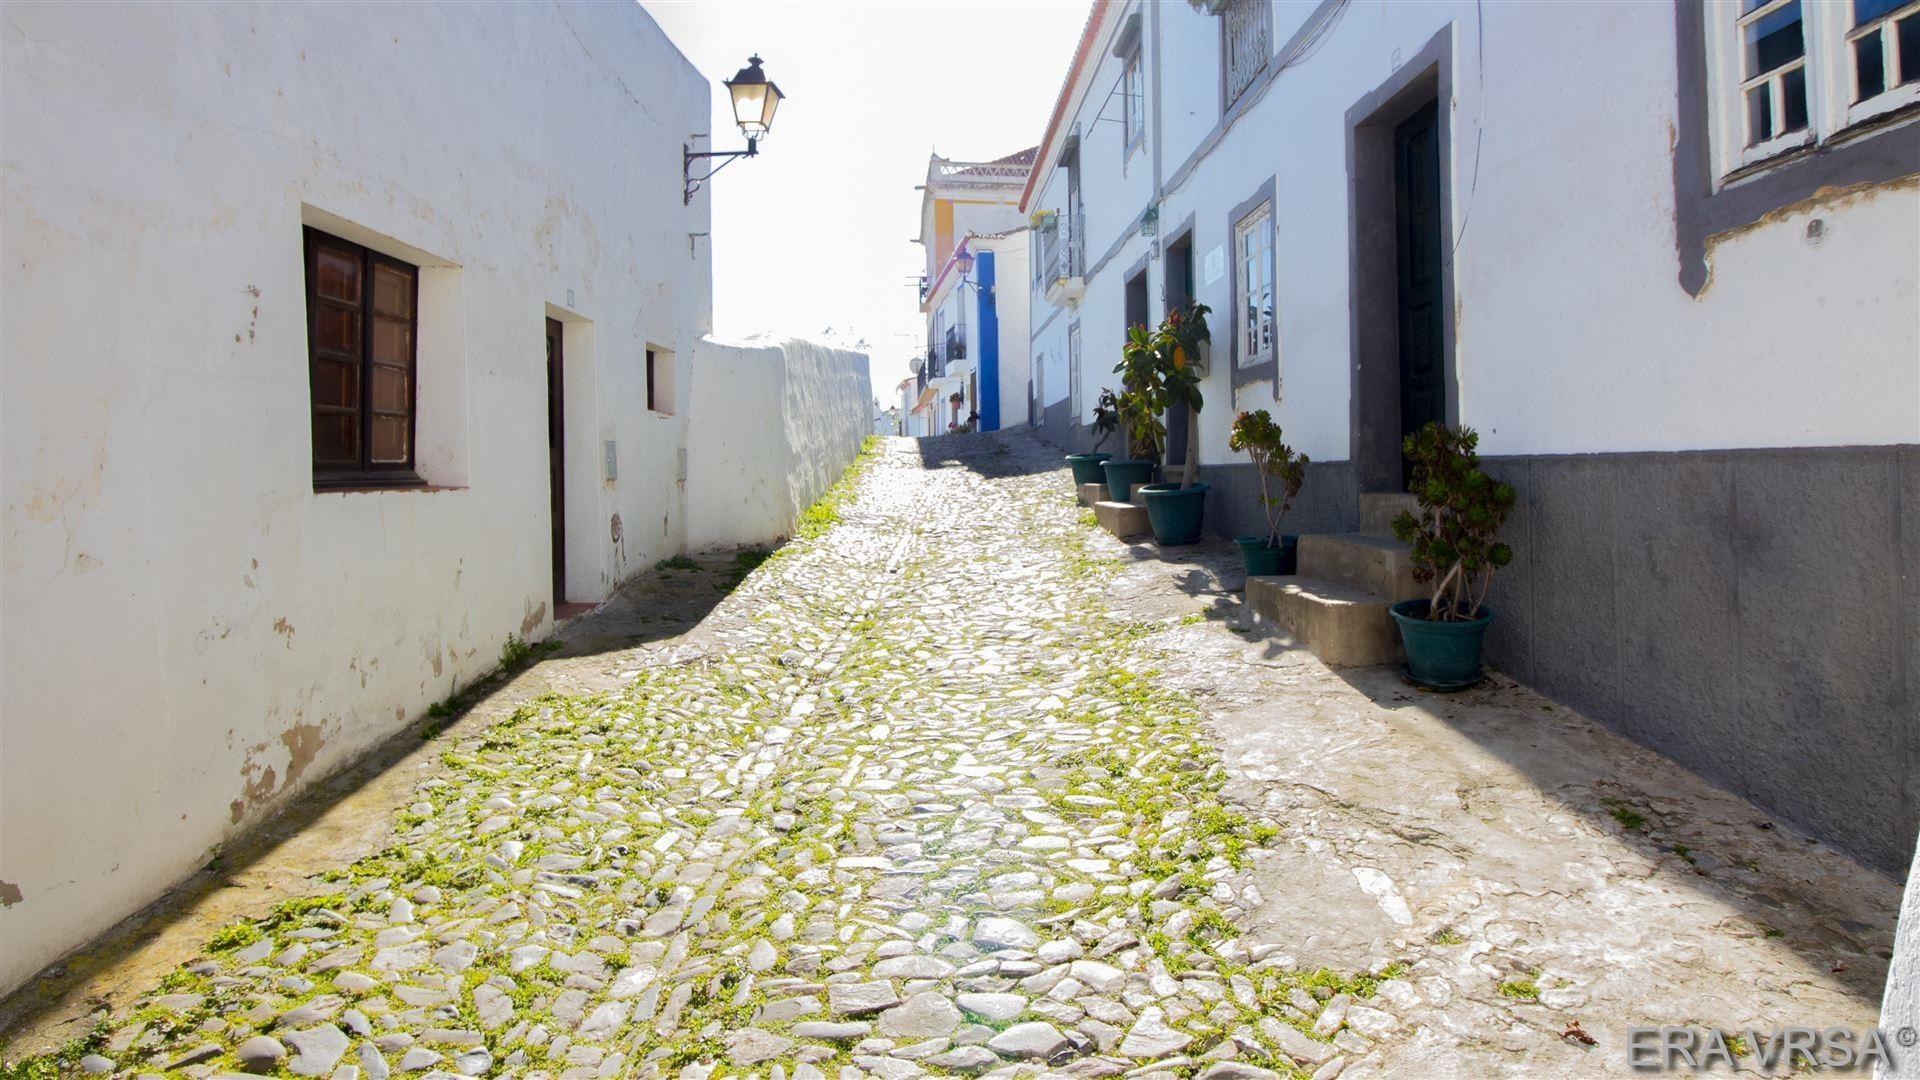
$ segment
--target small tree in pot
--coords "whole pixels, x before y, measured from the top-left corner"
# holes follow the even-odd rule
[[[1156,357],[1161,364],[1166,406],[1185,405],[1189,411],[1185,465],[1181,483],[1184,488],[1196,484],[1200,437],[1199,414],[1203,406],[1200,383],[1204,376],[1202,347],[1211,341],[1206,318],[1211,308],[1198,302],[1191,302],[1184,308],[1169,312],[1155,333]]]
[[[1201,538],[1207,485],[1196,481],[1199,440],[1198,416],[1203,403],[1200,385],[1202,378],[1201,349],[1211,340],[1205,317],[1209,310],[1204,304],[1192,303],[1168,313],[1160,324],[1145,340],[1161,386],[1159,409],[1163,411],[1182,404],[1190,411],[1185,465],[1180,483],[1148,484],[1141,492],[1156,541],[1164,546],[1195,543]]]
[[[1296,566],[1297,536],[1281,534],[1281,522],[1304,483],[1309,456],[1297,452],[1284,442],[1282,430],[1265,409],[1238,414],[1230,430],[1229,449],[1250,454],[1261,489],[1260,498],[1268,525],[1268,535],[1236,537],[1247,576],[1293,574]]]
[[[1103,388],[1096,403],[1091,425],[1098,435],[1093,450],[1097,453],[1107,440],[1117,429],[1119,420],[1118,405],[1113,391],[1108,388]]]
[[[1119,426],[1118,405],[1111,389],[1102,389],[1092,416],[1091,425],[1097,436],[1092,450],[1084,453],[1066,455],[1076,485],[1104,483],[1103,463],[1113,456],[1100,449]]]
[[[1411,490],[1420,504],[1420,515],[1404,512],[1392,523],[1396,537],[1410,546],[1416,581],[1432,586],[1431,598],[1399,602],[1390,609],[1402,632],[1410,673],[1416,681],[1436,689],[1460,689],[1479,681],[1482,637],[1493,615],[1484,605],[1495,570],[1510,563],[1513,551],[1495,538],[1517,498],[1512,486],[1486,475],[1476,455],[1478,436],[1470,427],[1456,430],[1431,422],[1404,440],[1403,449],[1414,465]]]
[[[1151,335],[1144,325],[1135,325],[1130,330],[1114,372],[1120,376],[1121,389],[1115,400],[1119,426],[1125,434],[1129,457],[1123,460],[1109,460],[1103,464],[1111,498],[1115,501],[1130,501],[1132,485],[1150,482],[1165,432],[1160,416],[1165,404],[1165,388]]]

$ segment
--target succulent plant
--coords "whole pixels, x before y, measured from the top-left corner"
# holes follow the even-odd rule
[[[1433,586],[1427,618],[1437,621],[1460,621],[1476,617],[1491,586],[1493,571],[1512,562],[1512,549],[1495,538],[1517,498],[1511,485],[1493,479],[1482,470],[1476,450],[1478,435],[1470,428],[1451,429],[1435,422],[1406,437],[1402,448],[1414,465],[1410,489],[1421,509],[1419,516],[1403,511],[1393,523],[1394,536],[1411,546],[1415,580]]]

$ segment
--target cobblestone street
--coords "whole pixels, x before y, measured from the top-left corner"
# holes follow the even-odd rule
[[[1055,451],[1017,434],[883,443],[836,495],[838,522],[761,563],[694,626],[653,627],[644,596],[672,593],[671,570],[566,629],[565,645],[414,753],[358,827],[269,853],[236,874],[301,882],[296,897],[173,920],[168,972],[101,965],[65,993],[68,1035],[100,1023],[45,1069],[121,1074],[271,1072],[344,1079],[415,1075],[893,1077],[951,1073],[1255,1077],[1573,1075],[1626,1073],[1625,1031],[1634,1025],[1867,1027],[1875,1022],[1899,888],[1667,762],[1502,679],[1452,699],[1417,693],[1388,671],[1333,672],[1245,619],[1231,550],[1155,555],[1091,528]]]

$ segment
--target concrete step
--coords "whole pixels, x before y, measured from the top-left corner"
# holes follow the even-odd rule
[[[1245,597],[1257,617],[1279,626],[1330,666],[1362,666],[1400,663],[1403,657],[1398,629],[1388,612],[1389,604],[1378,595],[1341,584],[1296,575],[1248,577]]]
[[[1426,594],[1414,579],[1409,546],[1389,538],[1355,533],[1302,535],[1299,540],[1297,569],[1299,576],[1327,581],[1375,594],[1392,602],[1416,598]]]
[[[1109,500],[1110,496],[1108,485],[1102,482],[1098,483],[1079,485],[1079,498],[1083,504],[1091,506],[1098,502]],[[1133,484],[1130,490],[1130,501],[1134,503],[1144,505],[1139,495],[1140,490],[1146,484]]]
[[[1129,539],[1150,534],[1151,526],[1145,506],[1133,503],[1103,500],[1093,503],[1094,513],[1099,524],[1120,539]]]
[[[1406,493],[1363,493],[1359,495],[1360,533],[1367,535],[1389,537],[1393,536],[1391,522],[1403,511],[1413,512],[1417,517],[1419,511],[1418,503],[1413,495]]]

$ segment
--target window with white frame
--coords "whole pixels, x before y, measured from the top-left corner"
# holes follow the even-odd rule
[[[1274,358],[1276,349],[1272,247],[1273,243],[1272,205],[1268,201],[1236,223],[1234,239],[1237,279],[1235,324],[1237,337],[1237,364],[1243,368],[1264,363]]]
[[[1143,144],[1145,132],[1145,89],[1142,71],[1142,54],[1137,48],[1126,58],[1122,81],[1125,140],[1124,156],[1129,157],[1135,149]]]
[[[1712,21],[1710,65],[1716,80],[1716,142],[1722,175],[1836,135],[1848,127],[1920,101],[1920,0],[1713,0],[1708,9]]]
[[[1079,322],[1069,323],[1067,356],[1068,414],[1072,423],[1079,424],[1082,419],[1080,400],[1081,396],[1081,339]]]
[[[1247,89],[1266,62],[1269,51],[1269,36],[1270,6],[1268,0],[1228,0],[1221,10],[1224,41],[1225,104],[1230,105]]]
[[[1849,113],[1882,112],[1920,100],[1920,0],[1854,0],[1850,6],[1853,25],[1845,32],[1852,80]],[[1850,119],[1864,119],[1859,114]]]

